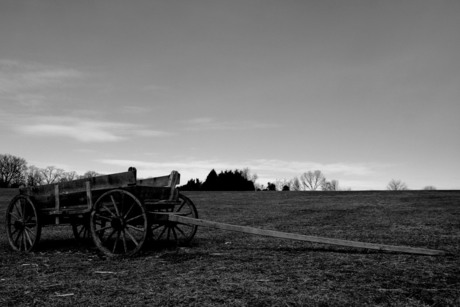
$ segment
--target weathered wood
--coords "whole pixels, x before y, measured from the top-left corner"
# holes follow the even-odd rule
[[[137,180],[137,185],[147,186],[154,187],[171,187],[175,186],[179,184],[180,178],[180,174],[176,171],[172,171],[170,175],[157,177],[154,178],[142,179]]]
[[[55,210],[58,211],[60,210],[60,206],[59,191],[59,186],[60,185],[56,184],[54,186],[55,205]],[[55,224],[59,224],[59,216],[55,217]]]
[[[86,181],[86,192],[87,202],[88,210],[92,208],[93,201],[92,200],[91,186],[91,182],[90,181]]]
[[[66,182],[62,182],[58,183],[60,193],[63,194],[79,192],[86,192],[86,182],[89,181],[91,185],[91,190],[107,189],[111,188],[124,187],[136,184],[136,180],[135,173],[129,171],[121,173],[79,179]],[[19,189],[21,194],[32,195],[47,195],[54,194],[54,188],[55,184],[48,184],[35,187],[27,187]]]
[[[156,213],[159,219],[166,219],[172,222],[182,223],[186,224],[216,228],[224,230],[240,232],[257,235],[304,241],[316,243],[328,244],[359,248],[369,249],[383,251],[435,256],[438,255],[445,255],[446,253],[441,250],[435,250],[402,246],[397,246],[381,244],[369,243],[322,237],[297,234],[283,232],[271,230],[267,230],[245,226],[240,226],[192,218],[166,213]]]

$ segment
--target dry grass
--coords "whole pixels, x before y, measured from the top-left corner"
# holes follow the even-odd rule
[[[429,191],[386,192],[241,192],[185,192],[196,203],[201,218],[230,223],[298,233],[379,243],[448,250],[449,255],[440,257],[377,253],[363,250],[254,236],[204,228],[200,228],[192,245],[188,247],[149,247],[138,258],[114,260],[100,258],[92,246],[78,246],[72,238],[70,227],[45,228],[38,251],[31,254],[14,253],[9,249],[1,220],[0,247],[0,306],[32,305],[45,306],[78,305],[109,306],[113,305],[190,306],[383,306],[460,306],[460,191]],[[13,194],[3,190],[0,194],[0,211],[3,216],[6,203]]]

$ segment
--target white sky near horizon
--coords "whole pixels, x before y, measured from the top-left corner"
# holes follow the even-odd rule
[[[192,177],[204,180],[212,167],[218,171],[248,167],[259,176],[258,183],[262,184],[279,179],[290,179],[306,171],[321,169],[328,179],[337,179],[341,187],[354,190],[385,189],[390,179],[401,179],[413,190],[432,185],[440,189],[460,189],[460,1],[427,1],[423,0],[389,1],[230,0],[152,1],[50,1],[0,0],[0,151],[25,158],[29,164],[44,167],[50,165],[81,173],[91,169],[104,174],[126,171],[129,166],[136,166],[140,177],[162,176],[174,169],[180,171],[182,184]]]

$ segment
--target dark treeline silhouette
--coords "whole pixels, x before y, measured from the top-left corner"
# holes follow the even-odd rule
[[[186,185],[180,187],[181,190],[186,191],[199,191],[197,190],[206,191],[255,191],[254,182],[246,178],[243,171],[239,170],[231,171],[228,170],[220,172],[218,175],[214,169],[213,169],[208,175],[205,181],[202,183],[197,179],[192,179],[188,181]]]

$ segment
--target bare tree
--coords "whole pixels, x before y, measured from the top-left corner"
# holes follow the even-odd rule
[[[290,184],[290,190],[293,191],[300,191],[301,189],[301,187],[299,179],[297,177],[293,177],[295,178],[291,179]]]
[[[99,176],[102,174],[95,172],[97,171],[88,171],[84,173],[81,177],[82,178],[89,178]]]
[[[74,171],[70,171],[72,172],[63,172],[60,177],[59,180],[60,182],[64,182],[71,181],[79,178],[78,174]]]
[[[425,190],[436,190],[436,187],[431,185],[427,186],[426,186],[422,189]]]
[[[27,163],[25,159],[8,154],[0,155],[0,187],[5,187],[18,186],[25,183],[25,179],[24,174],[27,168]]]
[[[64,170],[57,168],[53,166],[47,166],[47,167],[41,170],[41,171],[45,184],[50,184],[55,183],[59,181],[61,177],[64,172]]]
[[[339,189],[339,184],[338,180],[331,180],[330,182],[325,180],[322,186],[322,190],[325,191],[338,191]]]
[[[397,180],[393,179],[388,183],[387,188],[389,190],[395,191],[402,190],[406,190],[408,189],[406,184],[400,180]]]
[[[35,166],[31,165],[32,166],[29,166],[26,172],[26,182],[27,186],[37,186],[43,184],[44,181],[41,169]]]
[[[320,170],[315,170],[314,172],[310,171],[303,173],[300,177],[300,181],[303,186],[305,190],[316,190],[321,187],[326,179],[325,177]]]

